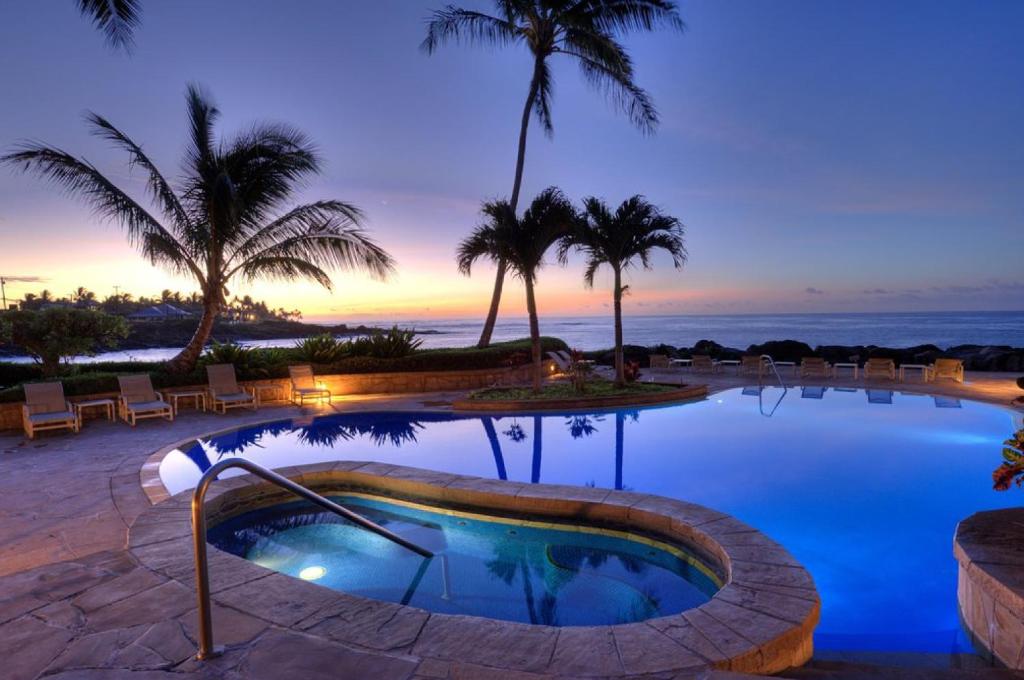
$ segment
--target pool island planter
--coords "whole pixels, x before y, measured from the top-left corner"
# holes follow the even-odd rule
[[[381,655],[447,665],[457,677],[477,671],[535,673],[528,677],[638,677],[671,672],[675,678],[699,677],[710,668],[769,675],[806,662],[812,655],[812,635],[820,614],[820,601],[810,574],[779,544],[728,515],[697,505],[658,496],[585,487],[507,482],[373,462],[342,461],[281,469],[277,472],[325,496],[354,491],[463,511],[623,531],[686,548],[717,573],[724,586],[707,603],[676,615],[611,626],[557,627],[470,616],[433,613],[419,608],[347,594],[277,572],[208,545],[213,606],[237,610],[276,626],[327,639]],[[142,565],[192,587],[194,569],[189,518],[190,490],[143,512],[129,530],[129,549]],[[213,483],[207,497],[210,526],[255,509],[295,500],[285,492],[248,474]]]
[[[958,600],[962,621],[974,641],[1002,664],[1011,669],[1024,670],[1024,507],[980,512],[960,522],[957,528],[954,543],[954,554],[958,562]]]
[[[680,386],[672,385],[673,389],[657,392],[640,392],[629,394],[588,397],[584,394],[577,397],[566,398],[510,399],[476,399],[470,398],[455,400],[452,405],[453,410],[461,412],[523,412],[546,411],[566,411],[666,404],[670,404],[707,398],[708,385],[690,385]]]

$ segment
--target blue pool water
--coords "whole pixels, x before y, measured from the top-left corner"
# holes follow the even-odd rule
[[[1001,461],[1001,442],[1023,424],[1013,411],[980,403],[875,390],[781,389],[730,390],[700,402],[669,407],[575,415],[468,417],[449,414],[355,414],[276,423],[220,436],[164,458],[160,476],[173,493],[191,487],[209,464],[224,456],[241,455],[271,467],[341,459],[374,460],[494,478],[629,489],[689,500],[735,515],[782,543],[811,571],[822,597],[822,616],[815,642],[820,649],[958,652],[972,651],[959,625],[956,601],[956,564],[950,549],[956,522],[977,511],[1023,504],[1021,493],[992,491],[991,473]]]
[[[706,567],[698,567],[692,555],[660,546],[596,532],[555,529],[476,516],[459,515],[428,508],[345,494],[333,499],[435,553],[429,560],[333,515],[297,503],[248,513],[211,528],[208,536],[215,546],[271,569],[352,594],[414,606],[441,613],[483,616],[527,623],[562,626],[607,625],[633,622],[680,612],[707,602],[719,587]]]

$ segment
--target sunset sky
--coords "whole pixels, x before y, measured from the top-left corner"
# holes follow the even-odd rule
[[[574,200],[594,194],[614,203],[639,192],[686,223],[690,263],[679,273],[658,257],[655,270],[631,275],[627,314],[1024,309],[1024,39],[1023,2],[702,0],[679,3],[688,31],[629,37],[639,84],[652,95],[663,121],[655,136],[645,137],[583,81],[573,63],[555,58],[554,138],[546,138],[533,121],[526,162],[524,201],[548,185],[558,185]],[[301,199],[340,198],[364,207],[373,236],[398,259],[398,275],[385,283],[337,273],[333,294],[307,284],[236,283],[232,291],[305,312],[308,319],[373,320],[484,315],[494,271],[483,265],[468,279],[457,274],[452,255],[458,241],[477,223],[480,200],[507,196],[511,189],[516,137],[531,64],[524,50],[450,46],[430,58],[419,50],[426,16],[446,0],[177,2],[146,1],[133,53],[112,50],[68,0],[46,2],[4,2],[0,8],[0,149],[7,151],[21,139],[41,140],[84,156],[140,197],[142,175],[129,173],[123,157],[86,133],[82,112],[101,112],[139,142],[167,175],[176,176],[185,139],[184,90],[189,81],[204,84],[222,110],[221,133],[234,133],[255,119],[290,122],[312,136],[326,161],[326,173],[303,191]],[[43,277],[44,283],[12,285],[9,296],[47,287],[60,295],[82,284],[104,296],[116,286],[140,295],[194,287],[150,266],[131,250],[116,226],[97,223],[86,207],[37,179],[0,168],[0,274]],[[607,314],[610,278],[600,276],[593,292],[583,288],[579,261],[563,269],[553,264],[541,273],[538,295],[542,314]],[[507,286],[504,312],[523,314],[521,285]],[[461,5],[490,11],[491,3],[464,0]]]

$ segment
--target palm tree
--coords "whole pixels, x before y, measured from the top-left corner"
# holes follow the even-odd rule
[[[251,281],[260,278],[291,280],[306,278],[330,289],[332,284],[326,269],[362,269],[382,279],[394,270],[392,258],[361,229],[362,213],[353,205],[337,200],[324,200],[285,209],[301,181],[319,172],[322,163],[304,134],[286,125],[259,124],[231,139],[217,141],[213,129],[219,113],[207,95],[194,85],[188,88],[187,105],[191,134],[183,165],[187,173],[177,193],[136,143],[101,116],[90,114],[86,117],[94,133],[128,152],[130,165],[145,170],[149,192],[159,213],[149,212],[88,162],[53,147],[31,143],[0,159],[51,180],[89,203],[101,216],[121,224],[129,238],[152,263],[194,277],[202,294],[203,313],[193,338],[168,366],[183,373],[192,370],[228,297],[228,284],[235,278]]]
[[[624,370],[622,324],[622,296],[628,287],[622,285],[622,274],[638,260],[645,269],[651,269],[652,250],[661,249],[669,253],[675,268],[680,269],[685,264],[687,255],[684,245],[684,227],[678,219],[661,213],[658,208],[646,201],[643,196],[635,195],[622,203],[613,213],[602,200],[592,197],[584,199],[584,211],[572,236],[562,241],[558,258],[564,262],[569,249],[576,248],[586,256],[584,280],[587,287],[592,287],[597,270],[603,265],[611,266],[614,276],[613,286],[616,385],[624,385]]]
[[[139,25],[140,5],[139,0],[78,0],[79,11],[85,17],[90,18],[96,27],[104,32],[107,41],[112,47],[128,50],[132,47],[134,29]]]
[[[459,244],[457,256],[459,271],[468,276],[475,261],[484,257],[496,262],[504,261],[514,274],[524,281],[529,321],[534,369],[533,386],[535,392],[540,392],[542,379],[541,346],[535,295],[536,272],[543,264],[546,251],[562,238],[569,234],[576,219],[575,211],[566,197],[556,187],[550,187],[536,197],[521,218],[517,217],[510,202],[504,200],[485,202],[481,211],[487,219],[486,223],[478,227]]]
[[[495,46],[525,44],[533,58],[532,76],[521,118],[516,165],[510,203],[513,214],[517,209],[523,174],[528,128],[532,111],[549,137],[553,132],[551,115],[552,79],[548,58],[558,53],[572,58],[579,66],[586,81],[602,91],[629,116],[630,120],[645,133],[653,132],[658,122],[657,113],[648,95],[635,84],[632,62],[624,47],[616,40],[617,35],[633,30],[650,31],[661,25],[683,30],[684,26],[674,3],[666,0],[495,0],[497,16],[448,5],[432,14],[428,22],[427,36],[420,47],[430,55],[448,41]],[[499,258],[491,303],[478,345],[482,348],[489,345],[498,312],[507,263]]]

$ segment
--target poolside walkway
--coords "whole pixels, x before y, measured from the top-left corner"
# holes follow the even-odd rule
[[[170,581],[139,565],[126,551],[127,529],[149,503],[139,484],[139,469],[150,454],[164,446],[197,434],[249,422],[309,413],[288,406],[228,417],[187,413],[171,424],[147,421],[134,429],[102,421],[89,422],[80,435],[44,436],[33,442],[13,434],[0,436],[0,677],[17,680],[39,677],[154,680],[189,674],[204,678],[440,678],[499,678],[491,669],[457,664],[443,664],[352,649],[319,637],[282,629],[267,621],[226,609],[216,611],[218,636],[237,647],[220,659],[202,665],[190,660],[194,650],[194,594],[176,581]],[[968,374],[968,383],[894,384],[890,389],[936,393],[1005,404],[1022,392],[1013,384],[1017,374]],[[440,408],[461,394],[433,393],[427,395],[361,396],[337,401],[319,412],[396,408],[407,410]],[[672,372],[671,379],[708,383],[714,391],[751,383],[725,373],[709,376]],[[526,673],[514,677],[502,671],[500,680],[540,680],[543,676]],[[827,381],[838,386],[863,386],[862,381]]]

